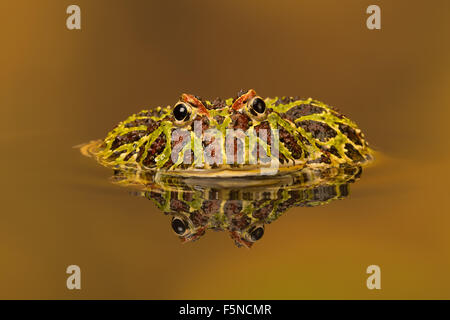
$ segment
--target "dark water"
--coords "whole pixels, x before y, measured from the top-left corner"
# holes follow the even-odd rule
[[[264,6],[257,2],[227,2],[220,5],[199,1],[192,4],[153,4],[146,1],[127,2],[79,1],[83,16],[82,31],[65,30],[66,4],[48,1],[32,4],[5,2],[0,5],[2,16],[1,84],[2,206],[0,217],[0,298],[450,298],[450,234],[448,192],[450,75],[448,1],[435,1],[433,6],[417,1],[379,1],[382,11],[382,30],[373,32],[365,29],[365,7],[370,4],[351,0],[343,7],[332,1],[279,2]],[[349,196],[314,207],[292,207],[265,228],[264,237],[249,249],[236,247],[225,232],[208,231],[199,241],[182,244],[171,229],[171,219],[146,198],[130,194],[131,189],[110,183],[112,172],[80,154],[73,146],[104,136],[117,122],[144,107],[173,104],[181,92],[191,92],[209,98],[234,96],[240,88],[255,88],[262,96],[289,95],[311,96],[336,106],[360,125],[372,146],[379,152],[373,165],[363,169],[361,179],[349,186]],[[66,266],[78,264],[82,271],[82,290],[66,290]],[[381,266],[382,290],[367,290],[365,268],[373,264]]]

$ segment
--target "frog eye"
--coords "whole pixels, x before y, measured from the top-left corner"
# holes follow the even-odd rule
[[[264,101],[261,97],[255,97],[248,101],[247,105],[247,109],[250,113],[252,115],[255,117],[260,118],[264,117],[266,109],[266,105]]]
[[[250,238],[253,242],[257,241],[262,238],[262,237],[264,234],[264,226],[262,225],[260,226],[258,226],[251,229],[250,230],[249,232]]]
[[[190,116],[192,112],[192,108],[189,103],[184,102],[180,102],[176,104],[173,110],[173,114],[175,118],[178,122],[183,122],[189,120]]]
[[[172,220],[171,224],[172,228],[177,235],[182,236],[185,234],[188,228],[187,223],[181,219],[177,217],[174,217]]]

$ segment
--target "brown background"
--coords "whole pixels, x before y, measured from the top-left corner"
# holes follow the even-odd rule
[[[2,124],[0,128],[2,174],[0,228],[0,298],[450,298],[450,279],[448,182],[450,71],[448,1],[133,1],[2,1],[0,5],[0,96]],[[367,169],[361,180],[353,186],[350,198],[320,207],[293,210],[266,228],[266,236],[250,250],[236,249],[224,233],[208,233],[201,241],[183,246],[171,232],[168,219],[147,200],[129,196],[127,190],[107,183],[110,172],[80,154],[71,146],[104,136],[118,121],[145,107],[173,104],[183,91],[209,98],[234,96],[240,89],[254,88],[262,96],[291,95],[310,96],[336,106],[361,126],[372,145],[382,153],[374,167]],[[365,286],[365,268],[372,263],[382,266],[382,291],[369,291]],[[372,32],[365,27],[366,9],[369,4],[379,4],[382,11],[382,30]],[[82,268],[82,291],[67,291],[65,268],[72,263]],[[82,31],[66,30],[66,7],[77,3],[82,9]]]

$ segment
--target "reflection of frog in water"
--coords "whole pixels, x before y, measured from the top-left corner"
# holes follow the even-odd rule
[[[349,184],[358,179],[361,174],[361,167],[346,167],[339,170],[305,170],[292,174],[250,180],[238,179],[211,179],[199,178],[189,179],[164,175],[160,176],[149,173],[137,173],[133,171],[116,171],[113,178],[114,182],[121,185],[137,187],[142,190],[137,193],[151,200],[166,214],[171,216],[171,227],[183,242],[198,240],[209,229],[217,231],[227,231],[238,246],[250,247],[264,235],[265,225],[274,221],[290,208],[294,206],[313,206],[325,204],[333,200],[341,199],[347,196],[349,191]]]

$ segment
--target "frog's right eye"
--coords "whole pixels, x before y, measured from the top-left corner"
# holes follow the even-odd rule
[[[251,112],[255,115],[259,115],[264,114],[264,113],[266,109],[266,105],[263,99],[259,97],[256,97],[249,101],[250,112]]]
[[[249,233],[250,235],[251,240],[254,242],[260,239],[261,239],[264,234],[264,226],[262,225],[263,226],[258,226],[254,228],[251,229]]]
[[[188,226],[186,222],[181,219],[177,217],[173,217],[171,225],[172,225],[172,228],[177,235],[181,236],[185,235],[187,230],[188,230]]]
[[[265,102],[261,97],[257,96],[255,96],[247,102],[246,110],[250,116],[251,117],[256,119],[259,121],[261,121],[267,117],[266,107],[266,103]]]
[[[183,122],[189,120],[190,116],[192,112],[192,108],[189,103],[184,102],[180,102],[176,104],[173,110],[173,114],[175,118],[178,122]]]

